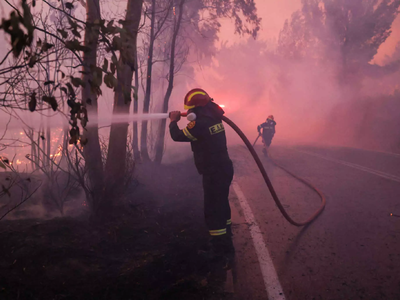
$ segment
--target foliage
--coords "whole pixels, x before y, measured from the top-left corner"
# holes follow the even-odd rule
[[[303,0],[303,8],[292,15],[291,21],[286,21],[279,38],[279,52],[289,58],[297,58],[312,57],[321,61],[327,57],[337,62],[348,65],[369,63],[376,54],[379,47],[390,35],[392,24],[398,13],[400,1],[382,0]]]
[[[43,16],[41,9],[35,10],[39,3],[32,2],[30,6],[25,0],[21,4],[23,13],[16,6],[10,14],[9,19],[3,19],[1,27],[11,40],[11,49],[9,53],[13,52],[14,60],[3,59],[2,64],[10,64],[0,70],[3,88],[0,106],[33,111],[47,109],[42,103],[46,104],[54,111],[61,111],[66,97],[66,103],[70,109],[69,114],[71,127],[70,134],[70,144],[77,144],[79,140],[83,145],[87,142],[82,136],[78,126],[85,128],[88,122],[87,105],[91,105],[91,99],[78,99],[79,90],[86,87],[86,83],[78,75],[84,71],[76,71],[83,66],[83,54],[92,49],[83,42],[82,32],[87,29],[94,33],[99,33],[101,37],[100,42],[110,58],[111,63],[105,56],[100,64],[102,68],[95,65],[87,66],[92,79],[89,83],[91,91],[97,95],[101,95],[103,82],[108,88],[115,90],[118,84],[115,75],[118,68],[117,55],[121,53],[122,61],[126,59],[123,48],[127,47],[126,42],[128,33],[122,26],[123,20],[107,22],[103,19],[88,23],[75,17],[72,11],[77,3],[63,1],[56,6],[46,0],[42,0],[42,5],[47,5],[51,14],[57,14],[57,19],[47,16]],[[39,74],[47,71],[45,78],[41,79]],[[49,77],[54,72],[54,78]]]

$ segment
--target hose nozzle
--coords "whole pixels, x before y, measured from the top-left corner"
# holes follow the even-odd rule
[[[180,112],[180,116],[183,117],[187,117],[188,121],[192,121],[196,120],[197,117],[195,113],[191,112],[190,113],[186,112]],[[169,114],[171,114],[170,112]]]
[[[180,116],[183,117],[185,117],[189,114],[186,112],[180,112]],[[171,112],[169,112],[169,117],[171,114]]]

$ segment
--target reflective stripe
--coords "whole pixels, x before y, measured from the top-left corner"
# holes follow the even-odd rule
[[[223,131],[225,131],[224,127],[222,123],[219,123],[214,125],[210,127],[209,128],[210,134],[213,135],[219,133]]]
[[[218,230],[210,230],[209,232],[211,236],[217,236],[226,234],[226,228]]]
[[[232,223],[231,219],[227,220],[227,224],[226,222],[227,225],[231,225]]]
[[[192,98],[196,95],[200,95],[198,94],[202,95],[206,95],[206,93],[198,91],[193,93],[188,97],[188,101],[186,102],[190,102]]]
[[[194,108],[196,107],[194,105],[190,106],[187,106],[185,103],[184,105],[184,109],[187,110]]]
[[[189,128],[185,128],[184,127],[183,132],[187,138],[188,138],[192,141],[197,141],[197,139],[192,135],[190,133],[188,129]]]

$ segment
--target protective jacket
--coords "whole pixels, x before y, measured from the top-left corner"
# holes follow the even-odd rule
[[[260,132],[261,129],[263,129],[263,135],[264,133],[273,134],[271,135],[275,134],[275,129],[276,123],[275,121],[271,119],[266,119],[268,120],[257,127],[258,132]]]
[[[213,173],[217,169],[232,164],[228,154],[226,142],[225,128],[222,122],[222,117],[224,112],[218,105],[213,102],[209,102],[205,107],[197,107],[192,110],[197,116],[196,120],[191,122],[182,130],[180,130],[176,122],[170,122],[170,133],[173,140],[183,142],[191,142],[191,146],[194,156],[195,165],[200,174]]]

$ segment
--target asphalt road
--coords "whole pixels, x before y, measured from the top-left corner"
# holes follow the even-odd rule
[[[249,204],[261,231],[275,268],[285,299],[400,299],[400,218],[389,214],[400,215],[400,155],[346,148],[288,147],[274,145],[271,149],[271,157],[286,168],[311,182],[323,192],[327,200],[326,208],[320,217],[308,227],[301,228],[290,225],[283,217],[275,205],[252,159],[244,147],[239,146],[229,153],[234,161],[236,180]],[[257,150],[276,190],[289,214],[296,220],[303,220],[320,206],[320,200],[317,194],[271,163],[261,154],[261,145]],[[269,299],[261,289],[257,294],[257,299]],[[261,276],[260,270],[253,267],[254,272]]]

